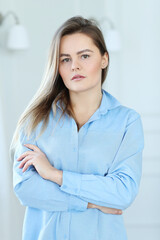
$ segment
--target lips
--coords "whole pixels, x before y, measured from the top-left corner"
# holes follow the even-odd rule
[[[76,75],[72,77],[72,80],[75,80],[78,79],[76,80],[81,79],[86,78],[84,76],[80,75]]]

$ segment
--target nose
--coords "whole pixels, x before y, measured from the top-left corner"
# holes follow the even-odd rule
[[[74,59],[73,61],[72,59],[71,70],[73,71],[77,69],[80,69],[80,65],[78,61],[79,60]]]

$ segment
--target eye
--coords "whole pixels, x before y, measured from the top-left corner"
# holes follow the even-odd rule
[[[61,61],[62,62],[69,62],[70,59],[68,58],[66,58]]]
[[[84,59],[85,59],[89,57],[91,57],[87,54],[83,54],[81,57]]]

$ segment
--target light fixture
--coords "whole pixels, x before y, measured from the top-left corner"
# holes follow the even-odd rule
[[[99,23],[103,33],[107,47],[108,51],[111,52],[116,52],[120,51],[121,47],[121,40],[120,35],[118,31],[115,27],[112,21],[107,17],[103,17],[100,21],[99,19]]]
[[[0,25],[2,25],[3,21],[10,15],[12,15],[15,21],[15,23],[9,30],[7,39],[6,44],[7,48],[11,50],[23,50],[28,49],[29,45],[29,41],[27,32],[23,25],[21,25],[17,16],[14,12],[10,11],[3,15],[0,12]]]

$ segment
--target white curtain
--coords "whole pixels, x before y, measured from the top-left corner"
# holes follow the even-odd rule
[[[9,232],[10,231],[9,226],[9,213],[10,209],[9,199],[9,181],[10,177],[9,164],[9,159],[7,151],[5,135],[4,122],[2,108],[1,100],[0,102],[0,239],[7,240],[8,240]]]

